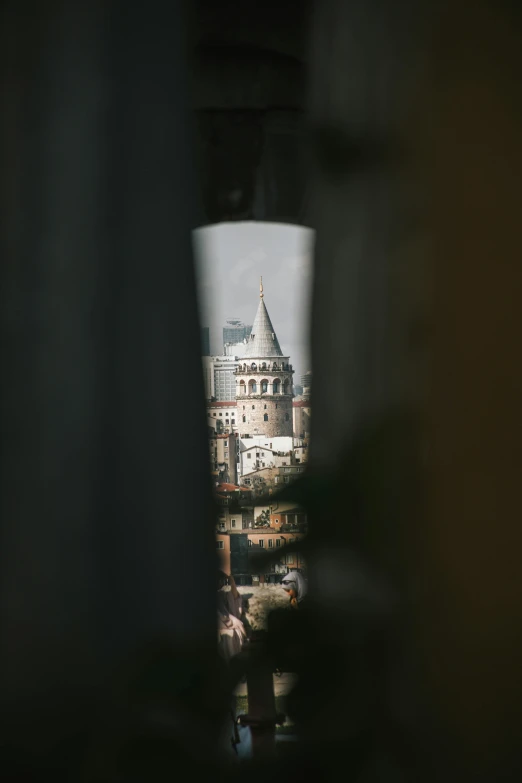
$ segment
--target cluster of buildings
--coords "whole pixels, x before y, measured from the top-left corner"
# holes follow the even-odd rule
[[[303,570],[305,565],[298,554],[284,551],[286,546],[294,543],[305,535],[307,521],[304,513],[294,505],[277,502],[277,491],[304,473],[308,457],[311,412],[310,403],[311,372],[302,377],[298,396],[294,384],[294,372],[289,356],[284,355],[267,310],[261,281],[258,310],[252,325],[248,326],[233,318],[223,330],[224,352],[221,356],[203,355],[203,366],[207,400],[207,418],[210,460],[216,498],[220,511],[217,526],[217,548],[223,570],[234,575],[239,584],[279,581],[282,575],[293,569]],[[265,573],[254,573],[251,556],[262,549],[281,551]],[[271,499],[269,504],[259,504],[261,497]]]

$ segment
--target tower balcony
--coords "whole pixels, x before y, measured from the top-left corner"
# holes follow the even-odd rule
[[[292,401],[294,397],[294,394],[289,392],[285,393],[279,392],[274,393],[268,392],[261,393],[259,392],[253,392],[251,393],[247,393],[236,395],[236,400],[261,400],[259,401],[268,400],[277,402],[286,401]]]
[[[235,375],[249,375],[263,373],[267,373],[271,374],[276,373],[289,373],[293,374],[294,370],[292,364],[282,363],[243,363],[238,366],[235,371]]]

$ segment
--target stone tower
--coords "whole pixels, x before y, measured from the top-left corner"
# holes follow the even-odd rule
[[[293,436],[292,408],[293,392],[292,376],[294,372],[288,357],[284,357],[264,302],[263,286],[261,277],[260,290],[260,301],[250,336],[247,341],[246,350],[236,371],[236,391],[238,430],[241,435],[263,435],[267,437]]]

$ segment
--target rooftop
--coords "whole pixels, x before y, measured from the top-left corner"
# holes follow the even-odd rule
[[[256,316],[252,327],[252,331],[247,341],[246,348],[243,358],[249,358],[282,357],[283,354],[268,313],[264,300],[263,286],[261,278],[260,291],[260,300]]]
[[[293,508],[282,510],[274,510],[272,513],[273,516],[291,514],[304,514],[306,513],[304,509],[303,508],[295,507],[291,507]]]
[[[215,488],[218,493],[239,491],[241,488],[238,486],[233,484],[227,483],[221,483]]]

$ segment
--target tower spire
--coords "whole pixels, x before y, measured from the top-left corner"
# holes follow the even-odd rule
[[[264,292],[262,278],[260,278],[260,299],[257,312],[244,356],[258,359],[272,357],[283,356],[280,346],[268,313],[264,299]]]

